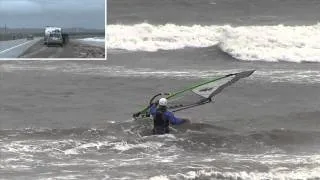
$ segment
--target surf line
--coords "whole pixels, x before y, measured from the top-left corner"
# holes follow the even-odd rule
[[[0,54],[4,53],[16,48],[28,43],[32,42],[33,41],[28,41],[23,43],[22,43],[18,45],[12,47],[4,50],[2,51],[0,51]]]

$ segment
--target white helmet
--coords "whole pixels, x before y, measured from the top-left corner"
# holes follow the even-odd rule
[[[162,106],[167,106],[167,99],[165,98],[161,98],[159,101],[159,105]]]

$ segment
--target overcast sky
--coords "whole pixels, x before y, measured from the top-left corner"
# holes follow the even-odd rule
[[[92,28],[96,28],[103,29],[105,26],[105,10],[106,6],[105,4],[105,0],[0,0],[0,27],[4,27],[5,23],[9,28],[25,27],[30,28],[42,28],[46,26],[58,26],[66,28],[75,27]]]

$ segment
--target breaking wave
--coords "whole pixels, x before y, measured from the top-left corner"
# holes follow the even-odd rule
[[[230,129],[228,129],[207,124],[196,123],[180,127],[173,127],[170,134],[162,136],[152,136],[151,131],[151,125],[143,125],[132,122],[128,122],[110,125],[108,128],[102,129],[97,129],[93,128],[89,129],[85,128],[57,129],[31,129],[9,130],[0,130],[0,138],[4,139],[19,140],[24,139],[33,140],[46,139],[51,140],[56,139],[65,139],[97,141],[102,139],[105,140],[107,139],[109,143],[113,142],[115,146],[114,149],[125,150],[137,147],[153,147],[148,145],[149,141],[158,140],[164,138],[166,143],[170,141],[174,142],[182,148],[186,148],[195,150],[199,148],[204,149],[216,148],[231,149],[238,147],[237,152],[246,151],[246,148],[251,147],[251,150],[269,147],[285,147],[293,145],[296,146],[315,145],[317,146],[320,142],[320,132],[306,132],[280,129],[276,129],[268,131],[253,131],[239,134]]]
[[[217,179],[240,180],[246,180],[269,179],[287,180],[292,179],[318,179],[320,176],[320,167],[308,168],[297,168],[297,170],[292,171],[284,167],[280,167],[271,170],[271,172],[253,172],[243,171],[237,172],[227,171],[225,172],[217,170],[206,170],[190,171],[184,174],[180,173],[175,175],[171,175],[167,176],[163,175],[152,177],[151,176],[150,180],[159,180],[180,179],[213,179],[211,178]]]
[[[215,25],[207,26],[198,25],[186,26],[182,26],[173,24],[157,25],[153,25],[146,23],[131,25],[107,25],[107,45],[108,49],[120,49],[132,51],[147,51],[170,50],[180,49],[189,47],[200,48],[202,47],[217,46],[223,51],[233,57],[240,60],[257,61],[265,61],[276,62],[280,61],[299,62],[320,62],[320,31],[320,23],[308,26],[286,26],[282,25],[270,26],[244,26],[234,27],[229,25],[219,26]]]
[[[58,176],[77,175],[87,177],[88,171],[80,172],[73,172],[74,167],[88,169],[93,172],[92,168],[99,171],[99,175],[127,177],[126,179],[142,179],[153,179],[233,179],[237,180],[252,179],[299,179],[316,178],[320,176],[319,172],[320,162],[319,152],[306,152],[291,153],[282,149],[279,144],[290,144],[294,146],[304,143],[303,149],[313,143],[319,144],[320,132],[305,132],[281,130],[261,131],[238,134],[228,129],[207,124],[198,124],[192,127],[185,128],[184,130],[178,129],[179,133],[155,136],[135,136],[131,133],[136,131],[134,124],[129,122],[122,123],[112,123],[114,126],[103,129],[83,128],[59,129],[34,129],[0,130],[0,149],[4,157],[0,164],[1,169],[12,171],[32,171],[39,166],[51,169],[61,169],[68,170],[68,172],[57,171],[59,172],[42,176]],[[143,175],[146,169],[164,167],[169,167],[170,170],[164,172],[156,171],[148,178]],[[122,168],[128,168],[128,174],[113,174],[113,170],[121,172]],[[135,174],[131,173],[131,167],[138,167],[141,171],[134,169]],[[259,146],[262,151],[252,151]]]

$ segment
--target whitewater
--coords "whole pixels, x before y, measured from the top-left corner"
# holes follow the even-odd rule
[[[269,26],[242,26],[236,27],[229,25],[218,26],[216,25],[204,26],[200,25],[182,26],[174,24],[156,25],[145,23],[130,25],[107,25],[107,35],[108,49],[119,49],[131,51],[146,51],[173,50],[187,48],[201,48],[205,47],[216,46],[222,51],[236,59],[248,61],[266,61],[275,62],[279,61],[298,62],[320,62],[320,23],[308,26],[287,26],[283,25]]]

